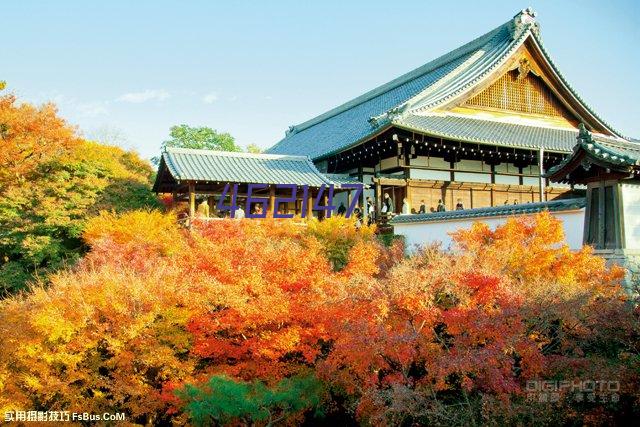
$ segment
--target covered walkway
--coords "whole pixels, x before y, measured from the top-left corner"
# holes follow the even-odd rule
[[[244,153],[189,149],[168,147],[162,154],[160,163],[153,189],[154,192],[172,194],[174,205],[181,201],[188,201],[190,218],[194,218],[200,205],[207,207],[208,215],[214,216],[220,213],[220,198],[223,198],[224,205],[235,205],[248,214],[253,214],[255,209],[265,216],[281,215],[310,217],[314,215],[322,217],[325,211],[321,206],[327,206],[327,197],[330,187],[335,193],[348,192],[349,200],[357,181],[346,175],[322,175],[307,156]],[[319,193],[321,201],[317,200]]]

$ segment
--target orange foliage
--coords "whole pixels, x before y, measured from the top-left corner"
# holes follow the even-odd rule
[[[463,424],[489,419],[515,425],[536,409],[523,404],[526,380],[559,376],[568,380],[593,375],[596,369],[608,378],[620,380],[628,397],[635,394],[638,324],[618,287],[619,270],[610,269],[587,249],[573,252],[561,244],[561,227],[548,215],[512,220],[494,230],[479,224],[456,235],[457,248],[448,254],[430,246],[411,258],[399,257],[398,248],[385,249],[374,241],[372,229],[357,230],[342,218],[304,224],[269,219],[197,222],[192,232],[175,227],[175,218],[151,212],[135,212],[122,215],[104,214],[88,223],[84,236],[92,249],[75,270],[52,275],[50,288],[36,288],[32,293],[3,301],[0,310],[0,338],[5,343],[0,352],[0,410],[53,408],[99,412],[124,411],[137,422],[188,422],[181,410],[185,403],[172,392],[186,383],[205,384],[213,374],[244,381],[261,380],[269,384],[312,370],[338,398],[329,407],[353,414],[361,421],[379,425],[446,423],[453,421]],[[599,407],[581,413],[566,409],[567,419],[548,411],[548,423],[598,418]]]
[[[52,275],[47,287],[37,287],[30,293],[0,302],[0,337],[6,344],[0,351],[0,410],[11,410],[53,408],[101,413],[105,411],[123,411],[139,422],[160,422],[173,402],[167,391],[184,381],[205,379],[213,373],[225,372],[240,378],[278,379],[300,370],[315,360],[319,349],[317,342],[325,333],[312,308],[313,301],[324,288],[338,285],[323,245],[305,226],[288,221],[244,221],[226,220],[196,224],[192,233],[178,228],[174,217],[153,211],[136,211],[120,215],[104,213],[88,222],[83,235],[91,250],[74,270]],[[350,234],[352,244],[371,239],[371,235]]]
[[[358,414],[374,424],[399,424],[411,419],[431,423],[454,419],[463,424],[472,422],[475,410],[472,406],[473,396],[495,396],[502,402],[512,400],[513,406],[523,400],[526,380],[552,377],[561,371],[569,379],[580,372],[583,378],[606,378],[626,384],[626,392],[632,395],[637,391],[633,381],[633,363],[626,367],[606,365],[607,356],[593,350],[594,346],[611,346],[630,350],[638,327],[619,285],[620,268],[607,269],[603,259],[594,256],[589,248],[574,252],[564,245],[561,224],[547,213],[531,218],[513,219],[494,230],[481,223],[455,234],[457,250],[444,254],[436,248],[426,248],[420,253],[396,265],[379,281],[352,279],[337,289],[324,303],[329,313],[327,327],[332,340],[331,353],[316,366],[324,379],[338,384],[350,393],[359,396]],[[589,365],[587,360],[598,365],[601,374],[576,367]],[[437,399],[453,400],[458,410],[448,410]]]
[[[80,142],[76,137],[73,129],[62,119],[58,117],[56,107],[52,104],[46,104],[38,108],[26,103],[17,104],[15,95],[5,95],[0,97],[0,140],[2,140],[2,150],[0,150],[0,163],[2,167],[0,171],[0,191],[7,182],[22,179],[24,174],[32,170],[37,165],[44,162],[48,159],[60,156]]]

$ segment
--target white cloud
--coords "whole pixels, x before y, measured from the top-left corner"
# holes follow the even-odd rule
[[[54,90],[55,91],[41,93],[30,99],[30,101],[37,103],[52,102],[60,109],[63,114],[78,118],[90,118],[109,114],[109,108],[110,101],[104,101],[100,100],[94,101],[84,101],[72,96],[69,96]]]
[[[143,103],[149,101],[162,101],[168,99],[171,95],[166,90],[162,89],[155,89],[153,90],[146,90],[142,92],[136,92],[128,93],[124,94],[117,98],[117,100],[125,102],[134,103]]]
[[[76,109],[80,117],[94,117],[106,114],[108,114],[108,111],[106,107],[106,103],[100,102],[91,102],[87,103],[80,103],[76,105]]]
[[[219,98],[217,94],[218,93],[212,92],[207,94],[202,98],[202,101],[207,104],[211,104],[218,100]]]

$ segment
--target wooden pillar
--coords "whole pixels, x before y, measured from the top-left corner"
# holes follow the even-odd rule
[[[364,174],[363,167],[359,165],[358,170],[358,178],[359,182],[364,182]],[[363,191],[360,196],[360,200],[358,200],[357,204],[361,206],[365,206],[365,195],[364,191]]]
[[[539,185],[540,197],[540,201],[546,201],[546,191],[545,184],[544,169],[544,162],[543,164],[544,156],[544,149],[542,146],[539,150]]]
[[[382,202],[382,198],[381,185],[379,179],[375,181],[375,215],[376,219],[378,219],[381,212]]]
[[[323,198],[323,206],[327,207],[329,203],[328,200],[328,196],[326,193],[326,189]],[[322,218],[325,219],[328,217],[328,210],[323,210],[322,213]]]
[[[172,209],[176,209],[178,201],[178,198],[177,191],[174,190],[172,193]]]
[[[309,220],[310,219],[313,217],[313,196],[311,190],[309,190],[307,198],[307,211],[306,216]]]
[[[347,209],[351,206],[352,198],[352,193],[350,189],[348,192],[347,190]]]
[[[406,179],[406,186],[405,197],[407,198],[409,206],[409,212],[407,213],[411,213],[411,208],[413,205],[413,193],[411,185],[411,181],[410,179]]]
[[[215,208],[216,208],[215,204],[215,200],[214,196],[210,196],[207,198],[207,202],[209,207],[209,216],[212,217],[214,216]]]
[[[273,217],[276,211],[275,208],[275,188],[272,184],[269,187],[269,204],[268,208],[267,217]]]
[[[189,209],[190,225],[191,223],[195,217],[195,183],[191,180],[188,185],[189,197]]]
[[[296,216],[300,214],[300,206],[298,198],[298,191],[296,186],[295,195],[295,199],[294,204],[295,214]]]

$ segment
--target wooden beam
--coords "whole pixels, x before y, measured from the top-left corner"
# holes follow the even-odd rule
[[[410,179],[407,178],[407,182],[406,187],[405,196],[408,201],[409,207],[409,213],[411,213],[411,208],[413,204],[413,193]]]
[[[323,196],[323,202],[322,200],[323,206],[327,206],[328,204],[328,196],[325,191],[324,195]],[[321,211],[322,217],[322,219],[326,219],[328,214],[328,210],[323,210]]]

